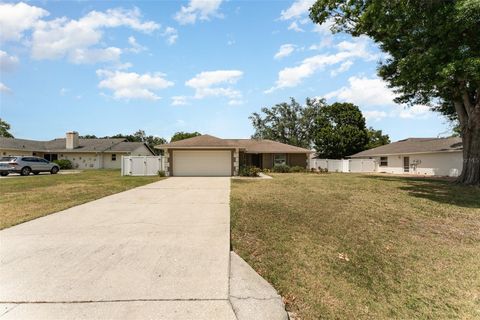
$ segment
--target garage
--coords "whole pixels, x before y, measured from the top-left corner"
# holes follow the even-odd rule
[[[172,163],[173,167],[173,176],[232,176],[232,156],[230,150],[173,150],[173,159]]]

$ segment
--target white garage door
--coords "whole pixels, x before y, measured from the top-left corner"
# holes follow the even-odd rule
[[[231,161],[231,151],[195,151],[173,150],[173,176],[231,176],[231,170],[232,166]]]

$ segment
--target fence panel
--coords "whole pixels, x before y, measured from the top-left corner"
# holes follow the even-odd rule
[[[310,159],[310,168],[318,169],[319,168],[326,169],[330,172],[375,172],[376,165],[375,164],[375,160],[371,159],[351,159],[347,160],[343,159]]]
[[[122,156],[121,168],[122,170],[122,175],[141,176],[150,176],[157,175],[159,171],[165,171],[164,160],[162,156]]]

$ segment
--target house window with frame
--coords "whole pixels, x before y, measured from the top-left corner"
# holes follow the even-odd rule
[[[274,166],[279,165],[286,165],[286,154],[274,154]]]
[[[388,167],[388,157],[380,157],[380,167]]]
[[[111,160],[114,161],[116,161],[116,154],[112,154],[111,156]]]

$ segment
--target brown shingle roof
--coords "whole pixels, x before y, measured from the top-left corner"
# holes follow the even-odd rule
[[[349,157],[356,158],[389,155],[403,154],[424,153],[453,152],[462,150],[462,141],[460,137],[451,137],[449,138],[410,138],[392,143],[355,154]]]
[[[179,149],[183,148],[188,149],[209,149],[232,148],[239,148],[251,153],[310,153],[310,150],[270,140],[264,139],[222,139],[208,135],[203,135],[187,139],[186,139],[163,145],[155,146],[158,149]]]

